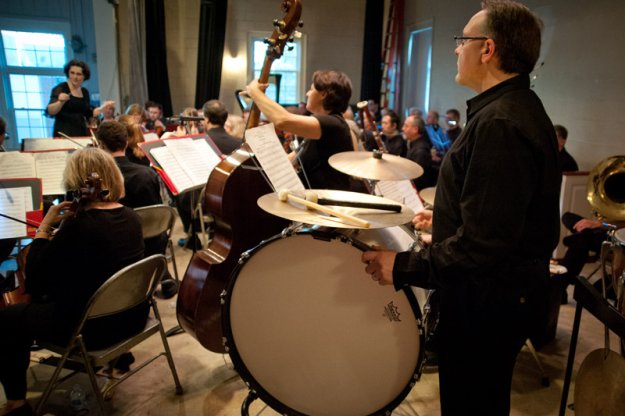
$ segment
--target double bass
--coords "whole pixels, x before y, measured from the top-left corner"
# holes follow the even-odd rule
[[[195,253],[188,266],[179,289],[177,303],[177,316],[180,326],[211,352],[226,353],[222,340],[220,296],[243,252],[254,247],[264,240],[278,233],[288,225],[287,221],[267,213],[258,207],[257,198],[273,191],[254,160],[249,147],[245,144],[219,163],[210,175],[204,191],[203,208],[214,217],[215,223],[214,235],[208,247]],[[281,7],[285,15],[281,20],[274,20],[274,29],[271,38],[266,39],[268,49],[259,81],[267,84],[272,63],[281,56],[285,47],[296,27],[300,25],[301,5],[299,0],[284,0]],[[260,110],[254,105],[251,110],[247,128],[258,126]]]

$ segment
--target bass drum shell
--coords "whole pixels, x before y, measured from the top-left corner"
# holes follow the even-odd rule
[[[418,371],[422,356],[423,335],[420,324],[421,314],[412,291],[396,291],[390,286],[380,287],[364,270],[359,243],[340,233],[304,231],[287,237],[279,236],[264,242],[242,258],[223,297],[223,322],[227,349],[239,374],[263,401],[282,414],[297,414],[342,416],[390,413],[406,396],[418,378]]]

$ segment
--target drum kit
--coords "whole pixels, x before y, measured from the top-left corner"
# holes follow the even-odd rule
[[[242,414],[246,414],[252,401],[259,398],[281,414],[342,415],[388,414],[403,401],[420,377],[424,353],[424,317],[427,313],[428,292],[422,289],[396,291],[390,286],[381,287],[369,278],[361,261],[362,253],[377,244],[398,251],[418,249],[417,237],[409,224],[414,214],[410,208],[381,196],[334,190],[315,190],[301,193],[280,191],[262,196],[257,203],[263,210],[294,222],[287,229],[243,254],[222,296],[222,320],[225,347],[232,359],[235,368],[251,390],[242,407]],[[344,152],[332,156],[329,161],[334,168],[344,173],[374,181],[412,179],[424,173],[419,165],[405,158],[376,152]]]

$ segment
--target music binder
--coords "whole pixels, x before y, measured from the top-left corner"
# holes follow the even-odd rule
[[[8,152],[0,153],[0,178],[4,179],[19,178],[41,178],[43,195],[61,195],[66,193],[63,183],[63,173],[70,154],[74,150],[50,150],[52,151],[30,152]]]
[[[222,154],[212,140],[206,135],[190,135],[179,137],[172,137],[160,140],[141,143],[139,145],[150,161],[170,191],[175,195],[205,186],[209,176],[213,169],[222,159]]]
[[[27,236],[34,237],[36,229],[43,219],[42,186],[42,182],[40,178],[16,178],[12,179],[0,179],[0,213],[16,218],[22,221],[27,222],[32,225],[27,225],[4,217],[0,217],[0,239],[9,238],[18,238]]]

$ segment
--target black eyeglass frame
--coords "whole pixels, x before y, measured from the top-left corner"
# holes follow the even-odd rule
[[[456,41],[456,45],[459,46],[463,46],[465,42],[465,41],[476,40],[485,40],[489,39],[489,37],[483,36],[454,36],[454,40]]]

